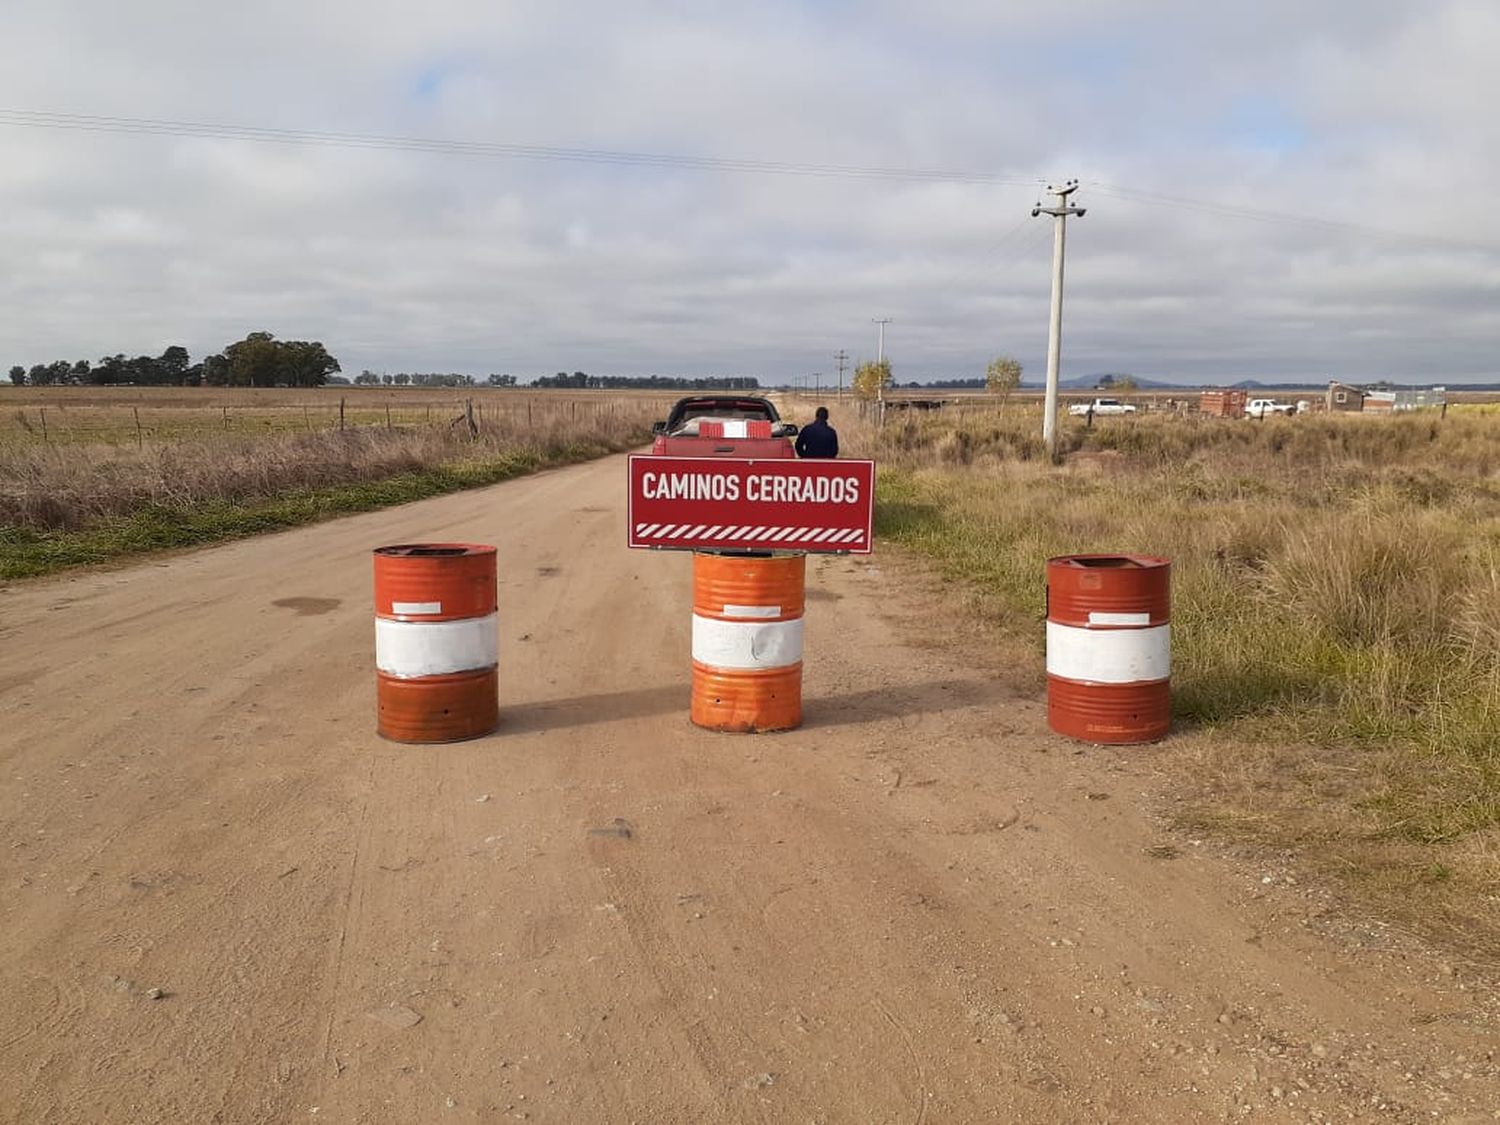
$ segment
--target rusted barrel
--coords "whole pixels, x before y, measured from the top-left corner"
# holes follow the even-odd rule
[[[1154,741],[1167,735],[1170,722],[1170,561],[1162,558],[1130,555],[1074,555],[1049,559],[1047,569],[1046,657],[1049,725],[1056,732],[1093,743],[1128,744]]]
[[[386,738],[406,743],[443,743],[473,738],[492,732],[498,724],[498,632],[496,548],[485,544],[439,543],[379,547],[374,552],[378,732]]]
[[[800,725],[805,577],[805,555],[798,554],[733,555],[699,552],[694,554],[691,721],[700,727],[721,731],[750,732],[792,729]]]

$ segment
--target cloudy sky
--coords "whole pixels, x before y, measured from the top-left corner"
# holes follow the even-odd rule
[[[1190,0],[1075,0],[1063,6],[997,0],[692,2],[444,0],[268,0],[236,5],[198,0],[7,0],[0,16],[0,366],[187,347],[197,357],[253,330],[323,341],[347,370],[614,373],[752,374],[774,381],[834,370],[835,351],[873,359],[880,315],[898,379],[979,375],[994,354],[1014,353],[1033,378],[1045,367],[1052,222],[1028,217],[1042,182],[1077,177],[1086,218],[1070,222],[1063,375],[1117,370],[1187,381],[1298,377],[1460,382],[1500,378],[1500,211],[1490,204],[1500,172],[1500,6],[1493,0]],[[480,144],[479,154],[405,143],[266,143],[235,139],[228,130],[92,131],[37,112]],[[718,160],[965,173],[952,179],[727,171]],[[508,146],[669,155],[676,163],[499,155]]]

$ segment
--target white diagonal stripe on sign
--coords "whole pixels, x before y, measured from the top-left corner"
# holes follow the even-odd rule
[[[837,529],[822,529],[814,538],[816,542],[824,542],[837,535],[838,533]]]

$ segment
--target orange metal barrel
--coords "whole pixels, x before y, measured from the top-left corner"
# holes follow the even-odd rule
[[[498,637],[496,548],[487,545],[442,543],[387,546],[374,551],[378,733],[392,740],[411,743],[451,742],[482,736],[498,725]]]
[[[1094,743],[1127,744],[1155,741],[1167,735],[1170,725],[1170,561],[1162,558],[1130,555],[1075,555],[1049,559],[1047,566],[1047,646],[1048,723],[1055,732]]]
[[[712,730],[746,732],[787,730],[800,726],[805,566],[805,555],[737,554],[694,553],[693,668],[690,716],[693,723]]]

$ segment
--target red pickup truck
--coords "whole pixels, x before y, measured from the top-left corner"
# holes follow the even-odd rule
[[[764,398],[735,395],[698,395],[681,399],[674,406],[667,420],[654,424],[653,455],[742,458],[792,458],[796,455],[791,439],[797,432],[797,425],[781,421],[773,404]]]

